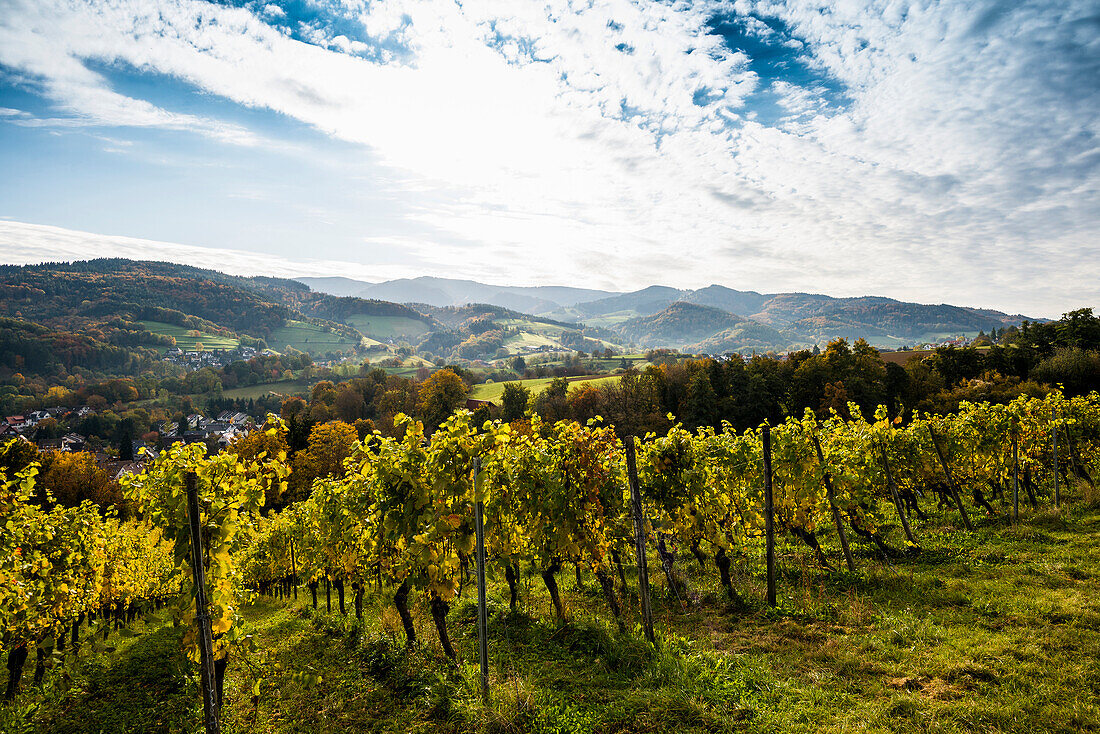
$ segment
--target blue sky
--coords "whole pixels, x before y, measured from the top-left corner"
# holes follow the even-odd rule
[[[910,300],[987,306],[1045,316],[1100,302],[1100,17],[1091,1],[967,2],[708,0],[702,2],[365,0],[209,3],[192,0],[0,0],[0,262],[27,262],[109,255],[176,260],[242,273],[341,275],[373,280],[421,275],[464,277],[505,284],[566,284],[626,290],[655,283],[696,288],[715,282],[740,289],[886,295]]]

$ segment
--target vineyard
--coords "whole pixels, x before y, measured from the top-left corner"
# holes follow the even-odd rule
[[[304,691],[329,685],[309,663],[289,671],[273,660],[256,620],[257,609],[283,622],[292,617],[358,640],[358,651],[382,686],[416,679],[407,661],[432,668],[467,708],[490,712],[475,722],[436,712],[454,730],[661,730],[660,724],[594,725],[569,718],[581,710],[536,696],[524,715],[515,663],[493,649],[521,630],[549,651],[565,636],[581,657],[594,645],[593,670],[645,670],[663,686],[691,688],[699,730],[747,729],[767,719],[747,703],[769,686],[735,678],[732,657],[698,652],[710,632],[699,619],[751,619],[773,626],[814,613],[837,618],[835,598],[874,598],[876,584],[895,585],[908,564],[929,564],[961,547],[988,561],[997,555],[979,539],[1019,538],[1019,524],[1038,518],[1064,529],[1070,506],[1095,507],[1098,496],[1093,478],[1100,467],[1100,395],[1069,399],[1054,391],[1044,399],[1022,397],[1007,405],[968,404],[956,415],[891,419],[884,409],[865,419],[852,403],[852,419],[806,417],[751,431],[671,428],[665,435],[623,436],[604,424],[531,420],[473,425],[471,414],[460,410],[429,435],[421,423],[400,418],[401,437],[369,436],[358,444],[342,475],[318,479],[308,499],[265,514],[261,509],[285,488],[290,463],[276,440],[285,429],[274,415],[263,428],[273,449],[248,457],[229,452],[208,456],[201,445],[176,446],[123,483],[137,518],[123,521],[87,503],[76,508],[53,507],[35,491],[35,467],[0,481],[0,617],[8,674],[9,720],[30,685],[61,676],[88,655],[103,655],[112,635],[127,642],[158,629],[176,630],[180,648],[210,676],[189,716],[203,708],[208,729],[220,716],[228,730],[262,728],[263,699],[281,696],[271,679]],[[1086,687],[1064,730],[1079,731],[1100,725],[1094,697]],[[981,667],[940,680],[984,681]],[[182,731],[201,726],[191,717],[157,730]],[[1100,611],[1092,605],[1083,627],[1093,636]],[[942,730],[1000,730],[979,721]],[[899,677],[902,694],[928,683]],[[225,681],[232,662],[240,673],[225,693]],[[479,668],[477,640],[490,638]],[[501,707],[510,707],[511,725],[501,723]],[[1004,728],[1035,729],[1024,719]]]

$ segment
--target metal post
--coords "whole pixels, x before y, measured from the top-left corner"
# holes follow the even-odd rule
[[[777,606],[776,591],[775,560],[774,508],[773,503],[772,480],[771,445],[770,427],[765,425],[762,430],[764,473],[766,549],[767,583],[767,602],[773,608]]]
[[[1054,468],[1054,497],[1056,508],[1060,508],[1059,467],[1057,435],[1056,414],[1056,410],[1052,405],[1051,412],[1051,416]]]
[[[481,499],[476,500],[475,510],[476,553],[478,596],[478,625],[480,676],[483,700],[487,704],[490,698],[488,679],[486,585],[485,570],[484,521],[484,504]],[[475,498],[479,498],[480,458],[474,458],[474,492]]]
[[[1018,521],[1019,489],[1018,451],[1018,434],[1014,431],[1012,436],[1013,442],[1012,446],[1013,448],[1013,522]]]
[[[626,457],[635,537],[635,548],[638,566],[639,595],[642,609],[644,631],[648,640],[656,646],[651,606],[650,601],[644,520],[642,512],[642,500],[636,465],[634,437],[630,435],[623,440]]]
[[[195,587],[196,623],[198,627],[200,652],[200,666],[202,689],[204,724],[207,734],[219,734],[220,730],[218,705],[215,684],[212,636],[207,608],[201,527],[195,472],[188,472],[185,477],[192,558],[192,567]]]

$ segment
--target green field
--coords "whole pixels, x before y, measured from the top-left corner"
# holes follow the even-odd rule
[[[469,394],[469,398],[481,400],[499,401],[503,394],[504,386],[510,382],[483,383],[474,385]],[[575,389],[582,383],[589,383],[596,384],[620,380],[620,375],[597,375],[595,376],[583,376],[566,378],[570,381],[570,390]],[[511,381],[520,383],[524,386],[534,395],[540,392],[555,378],[536,378],[532,379]]]
[[[294,320],[288,320],[286,326],[272,330],[271,335],[267,340],[269,346],[275,350],[283,352],[288,345],[300,351],[316,354],[321,354],[332,351],[355,349],[357,341],[337,334],[330,333],[322,327],[310,323]]]
[[[620,324],[628,320],[640,316],[639,312],[632,310],[624,310],[603,315],[598,317],[588,318],[583,321],[584,325],[607,328],[611,328]]]
[[[222,393],[223,397],[235,399],[255,399],[266,395],[271,392],[287,396],[308,394],[310,387],[310,382],[300,379],[294,380],[283,380],[269,383],[225,389]]]
[[[497,319],[493,322],[501,327],[510,328],[516,328],[545,336],[558,337],[569,331],[575,331],[580,327],[569,328],[527,319]]]
[[[376,316],[361,314],[357,314],[346,318],[344,322],[353,326],[365,335],[378,339],[396,339],[412,340],[417,339],[427,333],[430,329],[424,322],[404,316]]]
[[[192,330],[185,327],[154,321],[139,321],[138,323],[145,329],[153,333],[162,334],[174,337],[179,348],[185,351],[193,351],[196,344],[201,343],[206,350],[215,349],[236,349],[239,345],[239,339],[200,332],[197,336],[190,335]],[[159,348],[162,353],[167,351],[167,347]]]
[[[526,331],[518,333],[505,339],[503,344],[505,349],[511,354],[522,354],[526,352],[528,348],[532,349],[545,346],[562,349],[561,345],[557,341],[542,334]]]

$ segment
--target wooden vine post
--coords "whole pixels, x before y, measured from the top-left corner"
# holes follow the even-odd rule
[[[296,566],[293,538],[290,541],[290,551],[292,571],[293,595],[294,600],[297,601],[298,597],[298,589],[299,581]]]
[[[195,590],[196,622],[198,627],[204,723],[206,734],[220,734],[218,702],[215,681],[211,626],[207,608],[205,584],[205,572],[202,555],[202,546],[201,523],[195,472],[187,472],[185,478],[191,546],[192,566]]]
[[[638,571],[639,596],[641,605],[644,629],[647,639],[656,646],[649,589],[645,531],[641,494],[637,471],[635,449],[633,436],[628,436],[623,440],[627,464],[628,480],[631,498],[631,509],[633,520]]]
[[[825,467],[825,463],[819,439],[815,433],[810,433],[815,448],[819,463],[824,471],[824,483],[826,490],[826,496],[835,525],[842,550],[849,572],[856,573],[854,560],[849,547],[848,540],[841,513],[836,504],[830,474]]]
[[[919,550],[919,546],[916,541],[909,524],[907,516],[899,495],[897,487],[893,478],[884,444],[880,444],[880,450],[888,486],[896,509],[900,519],[904,531],[911,548]]]
[[[480,677],[482,696],[484,703],[489,704],[490,694],[488,678],[487,635],[487,610],[485,564],[484,525],[484,504],[479,494],[480,464],[480,458],[474,458],[474,495],[476,500],[475,511],[476,553],[478,597],[478,626]]]
[[[1056,508],[1060,508],[1059,468],[1057,434],[1057,426],[1055,422],[1057,417],[1056,410],[1052,405],[1051,412],[1051,424],[1052,428],[1051,433],[1052,438],[1054,477],[1054,499]]]
[[[772,483],[771,441],[770,427],[766,425],[762,428],[763,459],[764,465],[765,522],[766,542],[767,598],[769,607],[777,607],[776,588],[774,514]]]
[[[928,427],[931,440],[947,479],[949,488],[953,499],[961,515],[965,528],[969,531],[973,531],[973,527],[962,503],[955,481],[931,423],[929,423]]]
[[[1019,511],[1019,481],[1018,434],[1014,429],[1012,436],[1013,460],[1013,523],[1018,522]]]

